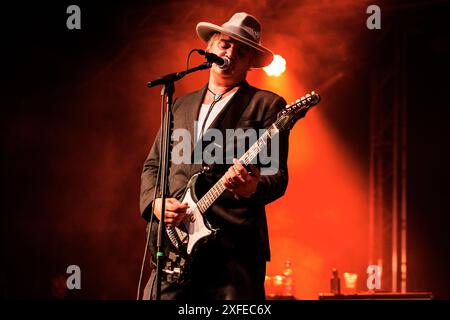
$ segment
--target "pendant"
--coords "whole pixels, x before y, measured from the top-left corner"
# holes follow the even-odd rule
[[[221,99],[222,95],[223,94],[215,94],[214,97],[214,101],[217,102]]]

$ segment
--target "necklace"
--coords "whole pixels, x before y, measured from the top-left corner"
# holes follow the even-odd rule
[[[238,86],[241,84],[239,83],[234,86],[231,87],[224,92],[219,94],[214,93],[213,91],[208,88],[210,87],[207,88],[209,92],[213,95],[214,99],[209,108],[206,115],[202,125],[201,131],[200,131],[202,135],[204,132],[206,123],[209,116],[214,106],[223,96],[225,94],[229,92],[237,86]]]
[[[234,86],[232,87],[231,87],[224,92],[222,93],[216,93],[218,94],[214,93],[208,86],[208,91],[212,94],[214,98],[214,102],[218,102],[223,96],[223,95],[227,93],[236,87]]]

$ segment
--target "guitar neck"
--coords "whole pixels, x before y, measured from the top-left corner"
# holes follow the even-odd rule
[[[257,141],[240,157],[239,162],[245,165],[250,164],[267,144],[270,139],[279,131],[275,123],[267,129],[265,131]],[[222,179],[219,179],[209,191],[197,202],[197,206],[201,212],[201,213],[205,213],[208,208],[213,204],[226,189],[223,184]]]

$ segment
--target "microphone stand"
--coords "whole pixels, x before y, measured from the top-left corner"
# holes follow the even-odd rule
[[[161,172],[160,181],[156,181],[155,188],[160,182],[160,187],[162,203],[161,208],[161,217],[158,225],[156,251],[156,300],[161,300],[161,287],[162,265],[164,255],[164,248],[165,224],[164,220],[165,214],[165,203],[168,193],[168,177],[170,162],[170,141],[172,132],[173,111],[172,113],[173,96],[175,89],[174,83],[182,78],[186,75],[193,72],[210,68],[212,64],[211,62],[204,62],[204,63],[196,67],[188,69],[184,71],[168,74],[160,78],[154,80],[147,83],[147,87],[153,87],[159,85],[164,85],[161,91],[162,101],[161,111],[162,115],[161,132],[161,153],[159,161],[160,171]],[[164,104],[164,98],[167,97],[166,103],[167,107],[165,111]],[[154,208],[156,198],[154,198],[152,203]]]

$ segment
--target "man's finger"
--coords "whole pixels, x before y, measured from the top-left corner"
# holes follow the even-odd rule
[[[246,176],[247,178],[248,173],[245,167],[240,163],[238,159],[233,159],[234,164],[232,167],[234,171],[236,174],[237,175],[243,178],[245,182],[245,180]]]
[[[239,170],[235,168],[235,165],[234,165],[230,167],[227,172],[228,173],[230,178],[227,179],[230,180],[234,183],[237,184],[241,184],[245,182],[245,180],[242,175],[240,171],[237,171]]]
[[[190,206],[186,203],[181,204],[181,202],[179,205],[175,206],[175,207],[172,211],[179,213],[183,213],[186,212],[189,207]]]
[[[166,199],[166,203],[165,207],[167,211],[168,210],[172,211],[176,209],[181,203],[175,198],[168,198]]]
[[[177,199],[175,203],[175,201],[171,202],[166,202],[166,210],[178,212],[186,211],[188,209],[189,205],[186,203],[180,203]]]
[[[249,167],[249,171],[250,170],[252,175],[258,178],[260,177],[260,169],[256,166],[252,164],[251,164],[247,167]]]
[[[238,184],[240,184],[245,183],[245,179],[242,176],[234,175],[231,179],[233,183]]]
[[[174,218],[178,217],[179,214],[175,212],[171,211],[166,211],[165,216],[165,218],[170,219],[176,219]]]
[[[230,176],[227,171],[226,173],[222,179],[222,182],[225,188],[230,191],[233,192],[234,188],[236,187],[234,183],[232,181]]]

